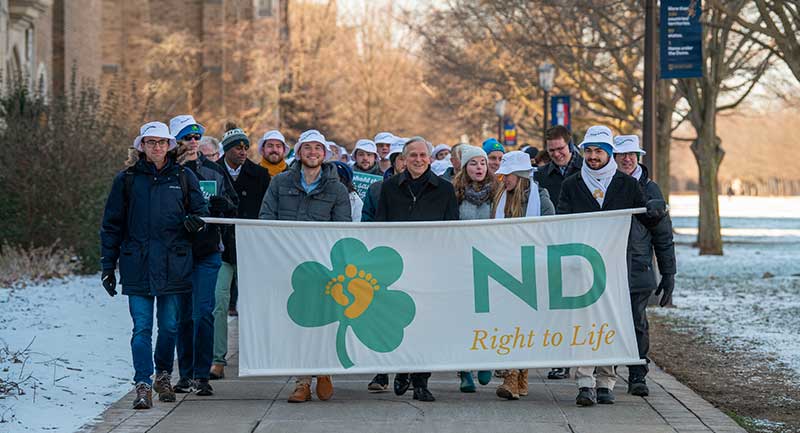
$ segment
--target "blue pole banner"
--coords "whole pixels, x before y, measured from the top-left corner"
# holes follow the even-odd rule
[[[559,95],[551,97],[551,126],[561,125],[565,127],[569,130],[571,130],[570,101],[570,95]]]
[[[698,78],[703,76],[702,67],[703,60],[702,47],[701,0],[661,0],[660,11],[660,74],[662,79],[679,78]]]

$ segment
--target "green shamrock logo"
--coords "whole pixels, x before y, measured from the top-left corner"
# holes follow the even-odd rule
[[[348,356],[345,341],[347,328],[352,327],[357,338],[371,350],[384,353],[395,350],[402,342],[405,328],[414,320],[415,306],[413,299],[406,293],[388,288],[402,276],[403,259],[394,249],[383,246],[368,250],[362,242],[353,238],[344,238],[335,243],[330,252],[332,270],[317,262],[305,262],[296,267],[291,278],[293,292],[288,299],[287,308],[290,318],[299,325],[305,327],[320,327],[339,321],[336,340],[337,357],[344,368],[349,368],[354,365]]]

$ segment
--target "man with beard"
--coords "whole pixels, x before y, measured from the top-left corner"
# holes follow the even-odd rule
[[[375,143],[367,139],[361,139],[356,142],[355,148],[352,154],[355,161],[353,168],[355,172],[360,172],[368,174],[381,175],[383,174],[377,160],[379,156]]]
[[[557,214],[583,213],[646,207],[647,213],[634,215],[651,233],[666,214],[666,203],[662,200],[647,200],[637,181],[632,177],[617,170],[617,164],[612,157],[614,152],[612,131],[606,126],[592,126],[587,131],[581,146],[584,151],[584,160],[580,171],[566,178],[563,182],[557,208]],[[616,382],[616,376],[613,366],[585,366],[576,368],[576,375],[579,392],[576,398],[576,404],[580,406],[591,406],[595,404],[614,404],[613,388]]]
[[[295,155],[300,164],[293,164],[292,168],[274,178],[262,202],[259,218],[266,220],[316,221],[351,221],[351,208],[347,188],[340,182],[337,170],[331,162],[325,163],[327,149],[325,137],[316,130],[308,130],[301,135],[295,147]],[[288,398],[289,403],[301,403],[311,400],[311,376],[297,377],[295,390]],[[330,376],[317,376],[316,394],[321,401],[329,400],[333,394],[333,386]]]
[[[389,132],[380,132],[374,137],[374,141],[378,154],[379,159],[378,163],[381,173],[385,173],[391,166],[390,159],[390,150],[391,144],[398,138]]]
[[[263,135],[258,144],[258,152],[263,157],[259,165],[269,171],[270,177],[274,177],[285,171],[288,167],[285,157],[289,149],[284,137],[278,130],[270,130]]]
[[[660,300],[660,307],[671,305],[676,265],[671,219],[668,214],[652,231],[647,229],[635,218],[632,222],[628,246],[629,276],[630,295],[634,326],[640,358],[649,362],[649,327],[646,315],[646,309],[651,293],[656,289],[656,295],[663,295]],[[639,147],[639,137],[634,135],[616,136],[614,158],[618,165],[620,171],[637,179],[647,199],[664,200],[658,184],[649,179],[647,167],[639,163],[638,157],[646,152]],[[648,365],[629,365],[628,393],[638,396],[648,396],[649,392],[645,378],[648,372]],[[653,265],[653,256],[654,252],[662,278],[657,287]]]

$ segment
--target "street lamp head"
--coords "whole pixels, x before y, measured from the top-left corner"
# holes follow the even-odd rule
[[[539,75],[539,84],[542,89],[546,92],[550,92],[552,90],[554,81],[555,73],[555,66],[549,63],[545,63],[540,65],[538,69]]]
[[[507,102],[505,99],[501,99],[496,102],[495,107],[495,112],[498,118],[503,118],[505,114],[505,110]]]

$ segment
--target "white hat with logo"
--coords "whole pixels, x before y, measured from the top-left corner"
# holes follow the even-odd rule
[[[631,153],[646,154],[646,152],[640,148],[640,140],[638,136],[634,135],[622,135],[614,137],[615,153]]]
[[[168,151],[177,147],[177,143],[173,135],[171,135],[168,127],[165,123],[154,121],[156,122],[149,122],[141,126],[139,135],[135,139],[133,143],[133,148],[142,153],[143,151],[142,141],[144,137],[152,137],[166,139],[169,141]]]

